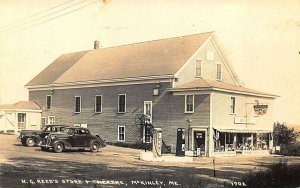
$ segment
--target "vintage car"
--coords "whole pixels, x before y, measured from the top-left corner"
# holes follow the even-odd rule
[[[58,132],[66,130],[64,125],[48,125],[41,130],[22,130],[20,133],[19,137],[17,138],[22,144],[22,145],[31,147],[36,145],[41,144],[42,140],[49,134],[54,132]]]
[[[98,152],[100,147],[101,148],[106,146],[105,142],[100,136],[96,135],[91,135],[90,131],[86,128],[78,127],[72,127],[68,128],[65,128],[67,129],[63,132],[49,134],[47,139],[44,139],[43,143],[40,146],[43,151],[47,151],[52,148],[54,152],[58,153],[68,149],[85,150],[87,149],[93,152]]]

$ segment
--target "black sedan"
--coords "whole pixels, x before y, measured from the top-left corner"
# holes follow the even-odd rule
[[[101,148],[106,146],[105,142],[100,136],[96,135],[92,135],[88,129],[80,127],[74,127],[70,128],[67,128],[64,132],[56,133],[49,134],[47,138],[43,142],[40,146],[43,151],[46,151],[50,149],[53,149],[53,151],[58,153],[69,149],[84,150],[88,149],[93,152],[98,152],[100,147]]]

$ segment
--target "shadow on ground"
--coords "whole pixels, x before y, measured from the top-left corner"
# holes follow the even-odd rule
[[[13,157],[9,159],[10,163],[6,164],[2,163],[0,166],[0,182],[1,187],[85,187],[124,187],[125,183],[129,187],[213,187],[224,187],[224,180],[238,180],[249,167],[233,168],[217,168],[215,172],[216,176],[215,178],[213,168],[202,168],[201,166],[189,167],[165,166],[147,164],[138,162],[132,167],[112,167],[99,161],[99,163],[77,162],[73,162],[69,160],[57,160],[44,159],[33,157]],[[116,181],[115,183],[111,182],[106,182],[104,185],[103,182],[92,182],[94,180],[102,181],[103,180]],[[74,180],[82,181],[82,184],[76,184]],[[68,180],[73,180],[73,182],[64,183],[62,182]],[[52,180],[55,182],[49,183],[44,180]],[[123,182],[124,184],[118,186],[118,182]],[[41,183],[42,179],[45,181]],[[163,182],[162,185],[159,181]],[[86,180],[91,182],[85,182]]]

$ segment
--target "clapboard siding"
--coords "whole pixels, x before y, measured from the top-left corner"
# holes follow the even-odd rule
[[[171,92],[167,92],[166,89],[171,87],[171,83],[161,83],[160,96],[153,96],[153,88],[156,84],[152,84],[147,84],[120,86],[115,86],[91,88],[67,89],[56,89],[52,95],[52,103],[51,110],[46,110],[46,96],[50,94],[50,91],[29,91],[29,100],[34,101],[40,105],[43,110],[42,117],[55,116],[57,124],[65,124],[69,126],[80,123],[87,124],[92,133],[101,135],[107,141],[112,142],[116,142],[118,137],[118,126],[125,126],[126,135],[125,142],[138,142],[142,140],[140,126],[135,124],[137,114],[143,114],[144,106],[144,101],[152,101],[153,105],[153,123],[154,127],[159,127],[163,129],[163,138],[166,144],[175,147],[176,145],[176,138],[177,128],[187,128],[187,118],[189,117],[193,120],[192,125],[199,125],[209,126],[209,95],[201,95],[195,96],[195,112],[192,114],[187,114],[184,112],[185,96],[174,96]],[[126,94],[126,113],[122,114],[117,113],[118,94]],[[103,104],[102,107],[102,113],[98,114],[94,113],[95,95],[102,95]],[[81,113],[77,114],[74,113],[74,106],[75,96],[81,96]]]

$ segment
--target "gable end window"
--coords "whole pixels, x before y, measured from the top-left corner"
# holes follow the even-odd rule
[[[222,74],[222,68],[221,64],[217,64],[217,78],[215,79],[220,80],[221,80]]]
[[[125,126],[118,126],[118,141],[124,142],[125,140]]]
[[[51,95],[47,95],[46,100],[46,108],[47,110],[51,109],[52,96]]]
[[[196,77],[201,77],[202,75],[202,61],[200,60],[196,60]]]
[[[95,113],[102,113],[102,96],[100,95],[96,95],[95,98]]]
[[[118,97],[118,113],[125,113],[126,111],[126,94],[119,94]]]
[[[75,96],[75,113],[80,113],[81,111],[81,96]]]
[[[186,95],[185,98],[185,113],[194,113],[194,95]]]
[[[231,97],[231,101],[230,112],[231,114],[235,114],[235,104],[236,100],[235,97]]]

